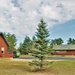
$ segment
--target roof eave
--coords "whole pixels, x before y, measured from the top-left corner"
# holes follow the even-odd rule
[[[9,47],[9,45],[6,40],[2,32],[0,32],[0,34],[4,40],[8,47]]]

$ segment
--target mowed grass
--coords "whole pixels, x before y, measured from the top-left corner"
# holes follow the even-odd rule
[[[41,71],[37,71],[33,69],[36,68],[34,66],[30,66],[29,67],[28,62],[24,61],[14,61],[10,59],[0,59],[0,75],[75,75],[75,61],[56,61],[51,64],[49,61],[49,65],[45,67],[47,68],[46,69]]]

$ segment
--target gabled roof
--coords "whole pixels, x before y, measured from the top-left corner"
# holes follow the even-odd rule
[[[75,45],[54,45],[53,48],[55,50],[75,50]]]
[[[8,46],[9,46],[2,32],[0,32],[0,37],[1,35],[7,45]]]

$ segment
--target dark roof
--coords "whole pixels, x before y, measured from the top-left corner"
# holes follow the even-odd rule
[[[7,45],[8,46],[9,46],[2,32],[0,32],[0,37],[1,35]]]
[[[75,50],[75,45],[54,45],[53,48],[55,50]]]

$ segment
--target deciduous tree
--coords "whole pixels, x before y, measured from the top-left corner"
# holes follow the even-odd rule
[[[58,39],[51,40],[51,45],[61,45],[64,41],[60,38],[56,38]]]
[[[16,47],[15,49],[17,42],[16,44],[17,41],[16,36],[14,34],[6,33],[8,34],[4,33],[4,35],[9,45],[9,51],[12,52],[16,50]]]

